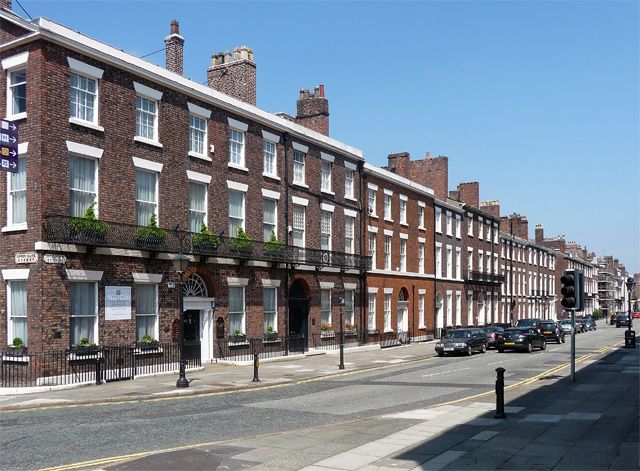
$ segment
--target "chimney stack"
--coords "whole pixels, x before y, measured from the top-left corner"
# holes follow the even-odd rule
[[[388,162],[387,169],[392,172],[402,177],[410,178],[410,154],[407,152],[402,152],[398,153],[393,153],[388,155]]]
[[[479,209],[479,182],[470,182],[468,183],[460,183],[458,186],[459,197],[459,201]]]
[[[313,93],[306,89],[301,89],[299,97],[297,101],[297,113],[295,122],[303,126],[327,136],[329,135],[329,106],[328,101],[324,95],[324,85],[319,85],[315,87]]]
[[[171,23],[170,28],[170,34],[165,38],[166,52],[166,69],[177,74],[182,75],[183,73],[183,51],[185,39],[179,34],[179,25],[178,21],[174,19]]]
[[[492,200],[490,201],[484,201],[480,202],[480,209],[485,212],[497,219],[500,219],[500,205],[499,200]]]
[[[536,224],[535,229],[535,241],[536,243],[540,243],[544,241],[544,229],[542,224]]]
[[[246,46],[242,46],[234,49],[233,54],[229,51],[213,54],[211,60],[211,65],[208,69],[207,73],[208,81],[208,86],[220,92],[252,105],[256,106],[256,65],[254,61],[253,49]]]
[[[12,10],[12,0],[0,0],[0,9]]]

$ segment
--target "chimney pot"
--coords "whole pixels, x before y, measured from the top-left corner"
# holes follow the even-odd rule
[[[179,34],[179,23],[176,19],[172,20],[170,27],[170,34]]]
[[[0,0],[0,9],[12,10],[12,0]]]

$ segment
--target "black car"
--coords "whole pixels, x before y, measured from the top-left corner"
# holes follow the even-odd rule
[[[541,328],[542,320],[538,318],[533,318],[529,319],[522,319],[518,321],[516,327],[521,328],[533,328],[537,330],[539,332],[541,332]]]
[[[542,322],[542,333],[545,338],[546,342],[553,341],[559,344],[565,342],[565,333],[560,327],[559,323],[552,321],[546,321],[546,320]]]
[[[527,351],[527,352],[531,353],[534,348],[538,348],[541,350],[546,350],[546,341],[544,335],[538,333],[535,328],[517,328],[506,329],[498,340],[497,349],[501,353],[508,349]]]
[[[590,316],[583,316],[579,318],[583,320],[584,320],[586,324],[587,330],[597,330],[596,321]]]
[[[622,326],[629,326],[631,322],[628,314],[619,314],[616,316],[615,325],[616,323],[616,328],[618,328]]]
[[[492,325],[484,328],[485,333],[487,337],[488,342],[487,347],[490,348],[496,348],[497,344],[497,339],[501,336],[505,329],[503,327]]]
[[[463,328],[448,331],[445,337],[436,343],[435,348],[438,355],[442,357],[447,353],[459,353],[471,356],[474,351],[479,351],[483,353],[487,352],[487,338],[485,333],[482,329],[476,328]]]

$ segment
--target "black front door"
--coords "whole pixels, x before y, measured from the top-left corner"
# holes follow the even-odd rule
[[[183,317],[184,326],[183,333],[185,342],[198,342],[200,338],[199,325],[199,319],[200,311],[196,310],[188,310],[184,312]]]
[[[298,337],[303,339],[300,348],[306,350],[308,347],[308,311],[309,299],[290,299],[289,304],[289,335],[292,339]],[[293,345],[296,341],[293,341],[291,350],[294,350]]]

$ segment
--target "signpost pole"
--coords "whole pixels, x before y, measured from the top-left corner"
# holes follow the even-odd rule
[[[575,340],[576,336],[575,325],[575,309],[571,309],[571,333],[572,331],[571,338],[571,373],[572,381],[575,382]]]

